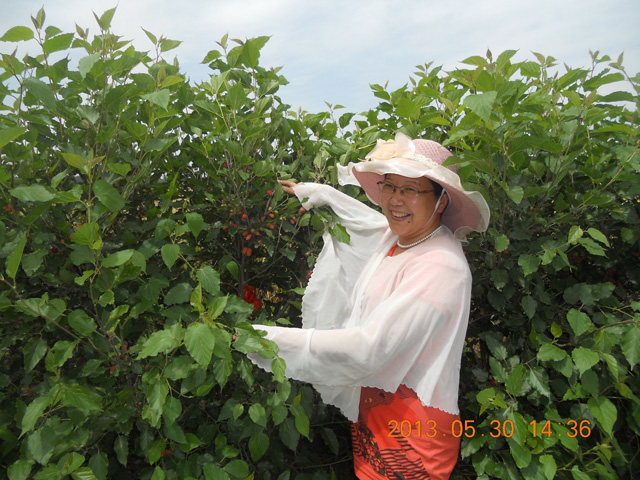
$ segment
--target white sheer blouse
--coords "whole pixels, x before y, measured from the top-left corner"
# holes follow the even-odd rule
[[[305,207],[328,205],[332,207],[351,236],[350,246],[340,242],[327,233],[324,237],[325,245],[319,257],[302,302],[303,329],[256,325],[256,329],[267,331],[267,338],[278,344],[280,357],[286,361],[287,377],[312,383],[326,403],[336,405],[350,421],[357,421],[361,386],[377,387],[393,393],[401,383],[414,390],[423,404],[453,414],[459,413],[457,404],[460,363],[470,308],[471,275],[460,244],[446,227],[429,240],[393,257],[386,256],[398,238],[391,234],[384,216],[360,202],[326,185],[300,184],[293,189]],[[251,361],[269,371],[271,360],[250,354]]]

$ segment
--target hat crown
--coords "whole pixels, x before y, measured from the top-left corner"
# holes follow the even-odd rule
[[[442,165],[446,159],[452,155],[452,153],[444,147],[435,141],[422,139],[414,139],[412,142],[415,148],[415,153],[430,159],[440,165]],[[457,174],[457,165],[452,165],[445,168],[447,168]]]

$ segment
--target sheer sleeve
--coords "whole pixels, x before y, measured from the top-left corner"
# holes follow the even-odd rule
[[[373,307],[364,309],[365,318],[360,319],[362,325],[331,330],[303,329],[263,326],[255,327],[267,331],[267,337],[278,344],[281,356],[287,363],[287,376],[320,385],[335,386],[374,386],[394,392],[417,362],[424,361],[435,363],[445,361],[460,328],[461,310],[465,309],[461,299],[469,290],[467,270],[457,257],[439,249],[411,259],[394,279],[381,279],[380,284],[395,283],[388,295],[380,295],[374,281],[364,300]],[[271,361],[260,362],[263,367]]]
[[[302,323],[305,328],[327,329],[340,328],[348,317],[352,308],[351,294],[358,279],[366,264],[383,239],[388,229],[386,218],[380,213],[357,200],[327,185],[305,183],[294,186],[294,192],[307,209],[317,206],[329,206],[338,217],[339,223],[345,227],[350,236],[349,244],[341,242],[327,231],[323,236],[324,245],[315,265],[302,300]]]

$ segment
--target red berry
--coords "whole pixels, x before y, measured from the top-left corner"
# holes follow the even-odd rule
[[[52,247],[51,250],[51,252],[55,254],[59,252],[59,251],[56,247]]]
[[[271,190],[267,190],[267,194],[270,196],[274,195],[273,194],[273,191]]]
[[[116,369],[116,366],[114,365],[110,367],[110,370],[113,371]]]
[[[273,219],[275,216],[273,213],[269,213],[268,216]]]
[[[12,205],[8,205],[7,207],[7,211],[8,213],[12,213],[13,211],[12,207],[10,206]]]
[[[161,453],[161,456],[166,456],[170,454],[171,454],[171,450],[167,449],[165,450]]]
[[[253,235],[249,234],[245,236],[245,240],[248,241],[253,237],[251,236]]]
[[[242,220],[245,221],[248,219],[248,215],[246,213],[242,215]]]

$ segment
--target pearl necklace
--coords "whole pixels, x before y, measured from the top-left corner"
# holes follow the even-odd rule
[[[435,235],[442,227],[443,226],[438,226],[437,228],[427,235],[419,240],[411,244],[405,245],[404,245],[399,242],[396,242],[398,246],[404,249],[407,249],[417,245],[425,241]]]

